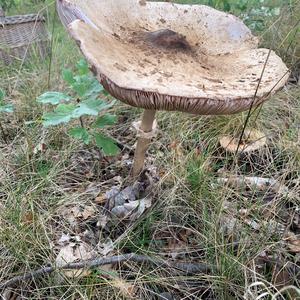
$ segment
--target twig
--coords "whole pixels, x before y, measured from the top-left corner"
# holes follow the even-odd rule
[[[156,265],[156,266],[173,268],[186,273],[188,275],[199,273],[208,273],[211,271],[211,267],[209,265],[202,263],[173,262],[168,262],[161,259],[157,259],[142,255],[138,255],[133,253],[134,254],[127,254],[115,256],[104,258],[96,258],[92,260],[78,262],[76,263],[71,263],[61,267],[57,267],[51,266],[43,267],[39,269],[13,278],[5,282],[0,284],[0,290],[2,290],[20,283],[23,281],[31,280],[51,273],[57,270],[65,270],[88,269],[110,264],[121,263],[127,261],[131,261],[139,263],[148,263]]]
[[[81,127],[84,128],[85,128],[84,123],[82,115],[81,117],[79,117]]]

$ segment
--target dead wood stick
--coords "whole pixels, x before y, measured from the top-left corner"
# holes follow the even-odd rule
[[[173,262],[169,262],[161,259],[157,259],[142,255],[132,254],[126,254],[104,258],[96,258],[92,260],[84,261],[73,263],[67,264],[61,267],[49,266],[43,267],[34,271],[15,277],[5,282],[0,284],[0,290],[2,290],[20,283],[23,281],[31,280],[51,273],[57,270],[88,269],[105,265],[112,264],[121,263],[127,261],[131,261],[139,263],[148,263],[156,265],[156,266],[173,268],[186,273],[188,275],[200,273],[208,273],[211,271],[211,267],[204,263]]]

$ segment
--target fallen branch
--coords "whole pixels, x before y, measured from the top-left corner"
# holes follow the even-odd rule
[[[39,269],[13,278],[1,284],[0,285],[0,290],[7,289],[5,288],[11,287],[24,281],[28,281],[51,273],[55,271],[64,270],[88,269],[110,264],[121,263],[127,261],[131,261],[139,263],[148,263],[153,264],[160,267],[167,267],[175,269],[184,272],[188,275],[200,273],[208,273],[211,271],[211,267],[209,265],[202,263],[171,262],[166,261],[161,259],[155,259],[148,256],[133,254],[125,254],[123,255],[115,256],[104,258],[98,258],[91,260],[74,263],[67,264],[61,267],[47,266],[49,267],[43,267]]]
[[[268,178],[257,177],[237,176],[230,176],[227,178],[219,178],[216,180],[220,183],[226,183],[231,186],[236,188],[240,188],[245,189],[243,188],[247,187],[261,191],[271,190],[272,191],[283,195],[287,195],[288,193],[288,189],[285,185],[274,179]]]

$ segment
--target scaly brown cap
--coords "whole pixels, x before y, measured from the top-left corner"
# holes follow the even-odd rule
[[[272,94],[284,86],[289,76],[288,68],[275,53],[266,49],[257,49],[258,41],[239,18],[203,5],[183,5],[159,2],[149,2],[141,0],[57,0],[60,19],[67,25],[72,36],[78,43],[82,51],[106,90],[118,99],[132,106],[153,110],[181,111],[196,114],[230,114],[248,109],[253,101],[254,106],[264,101]],[[265,63],[266,67],[260,82]]]

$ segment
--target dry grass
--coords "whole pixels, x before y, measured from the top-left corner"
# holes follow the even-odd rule
[[[261,151],[248,156],[235,157],[219,147],[219,137],[225,134],[237,135],[241,132],[247,113],[223,117],[202,117],[173,113],[159,113],[160,135],[150,148],[148,163],[157,166],[161,179],[154,189],[155,203],[143,217],[129,226],[123,226],[122,238],[116,246],[115,252],[134,252],[173,259],[205,262],[213,266],[213,273],[188,276],[177,271],[130,263],[106,272],[100,269],[94,270],[89,276],[79,279],[63,278],[57,274],[17,287],[15,293],[21,295],[21,299],[164,299],[157,296],[163,293],[170,293],[177,299],[268,299],[280,291],[285,294],[273,299],[296,299],[300,280],[299,253],[290,252],[290,242],[285,239],[285,232],[291,231],[299,235],[300,227],[299,219],[300,201],[300,154],[299,150],[300,94],[299,85],[290,85],[275,96],[251,117],[249,126],[264,132],[268,140],[267,146]],[[9,99],[16,104],[16,113],[4,121],[10,144],[0,143],[0,282],[13,276],[54,262],[57,254],[56,242],[62,232],[76,235],[78,228],[70,225],[60,212],[62,208],[77,204],[94,206],[95,194],[103,194],[112,184],[110,180],[119,173],[118,161],[103,162],[102,155],[92,147],[84,147],[70,139],[66,128],[58,127],[47,130],[42,129],[40,122],[42,110],[35,102],[35,98],[47,88],[49,61],[38,61],[32,65],[1,67],[1,86],[7,90]],[[300,12],[295,9],[270,22],[269,29],[263,34],[264,44],[276,49],[297,74],[296,62],[299,58],[299,40],[295,32],[296,16],[299,20]],[[64,90],[64,85],[60,78],[61,67],[73,66],[80,56],[77,49],[57,23],[54,39],[54,52],[51,76],[52,89]],[[238,190],[229,185],[218,182],[218,178],[227,174],[265,177],[275,179],[288,187],[290,193],[282,195],[267,189],[263,191],[246,188]],[[131,123],[138,115],[138,111],[120,104],[115,109],[121,121],[111,132],[131,147],[134,143],[132,135],[127,133]],[[110,234],[115,238],[121,234],[116,226]],[[43,152],[35,151],[41,142],[47,146]],[[290,290],[290,297],[281,290],[288,286],[295,286]],[[93,225],[87,222],[82,224],[83,230]]]

